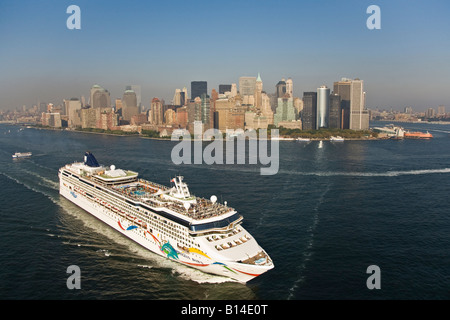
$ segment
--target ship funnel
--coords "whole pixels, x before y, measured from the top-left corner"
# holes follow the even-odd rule
[[[91,152],[87,151],[85,154],[84,160],[84,164],[90,167],[100,167],[100,166],[93,154]]]

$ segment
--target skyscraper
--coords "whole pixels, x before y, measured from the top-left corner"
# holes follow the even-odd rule
[[[303,102],[302,119],[303,130],[315,130],[316,128],[317,110],[317,92],[304,92],[303,98]]]
[[[81,120],[80,113],[82,106],[80,100],[76,98],[72,98],[69,100],[64,100],[67,116],[68,114],[68,126],[69,128],[73,128],[79,126],[81,126]]]
[[[207,94],[207,82],[205,81],[192,81],[191,84],[191,100],[193,100],[197,97],[201,97],[202,93]]]
[[[317,129],[324,128],[328,128],[328,121],[329,113],[330,101],[329,102],[330,95],[330,89],[325,86],[321,86],[321,87],[317,89],[317,108],[316,127]]]
[[[219,87],[219,94],[224,94],[226,92],[231,92],[231,83],[230,85],[226,84],[220,84]]]
[[[251,96],[249,95],[254,95],[256,87],[256,77],[240,77],[239,80],[239,92],[241,96],[245,96],[246,95]]]
[[[128,88],[126,89],[123,95],[122,102],[123,106],[122,107],[122,116],[125,121],[131,121],[132,117],[139,114],[139,110],[137,103],[137,98],[136,93],[132,90]]]
[[[274,116],[274,123],[277,127],[279,123],[283,121],[293,121],[297,120],[296,113],[293,103],[293,98],[286,95],[284,98],[278,98],[278,105],[276,109],[276,112]]]
[[[90,92],[90,104],[92,108],[109,108],[111,107],[111,103],[110,94],[107,90],[103,88],[98,85],[94,85],[91,89]]]
[[[142,105],[141,96],[141,86],[139,85],[132,85],[131,84],[130,89],[134,91],[136,95],[137,105],[139,108],[139,112],[141,111],[140,109]]]
[[[158,125],[162,125],[163,123],[163,107],[162,102],[157,98],[153,98],[151,104],[151,116],[152,124]]]
[[[293,97],[293,82],[291,78],[288,78],[285,83],[286,83],[286,93],[290,95],[290,97],[294,98]]]
[[[365,110],[365,93],[363,89],[363,81],[359,79],[351,79],[343,78],[339,81],[334,83],[334,93],[340,95],[341,99],[341,107],[342,111],[341,122],[341,126],[343,129],[362,130],[367,130],[369,127],[369,115],[367,110]]]
[[[255,90],[254,94],[255,96],[255,106],[258,110],[259,109],[262,107],[262,99],[263,83],[259,73],[258,72],[258,76],[256,80],[255,86]]]
[[[285,79],[283,79],[277,83],[276,88],[276,97],[277,99],[283,97],[284,97],[287,92],[286,82]]]
[[[337,129],[341,128],[341,100],[340,96],[333,92],[330,96],[329,122],[329,128],[333,128]]]

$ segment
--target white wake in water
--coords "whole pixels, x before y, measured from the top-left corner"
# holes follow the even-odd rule
[[[306,247],[305,251],[303,253],[303,260],[297,269],[299,274],[299,278],[295,280],[293,284],[289,289],[289,294],[286,300],[291,300],[294,296],[296,291],[300,284],[304,281],[305,277],[303,274],[307,264],[313,254],[313,250],[315,234],[316,228],[319,222],[319,209],[325,199],[326,194],[330,191],[330,184],[327,184],[327,186],[323,193],[321,194],[313,211],[312,223],[307,230],[309,236],[309,240]]]
[[[450,173],[450,168],[446,168],[442,169],[427,169],[419,170],[397,171],[375,172],[335,172],[331,171],[319,172],[306,172],[290,171],[286,171],[280,170],[280,173],[289,174],[309,176],[321,176],[325,177],[338,176],[368,177],[394,177],[412,175],[417,175],[440,174],[446,174]]]

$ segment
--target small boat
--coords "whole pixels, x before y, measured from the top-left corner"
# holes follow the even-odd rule
[[[294,141],[294,138],[284,137],[271,137],[271,140],[284,141]]]
[[[312,140],[309,138],[297,138],[297,141],[302,142],[309,142]]]
[[[331,138],[330,136],[330,141],[341,142],[345,141],[344,140],[344,138],[339,136],[332,136]]]
[[[323,142],[324,141],[320,140],[318,148],[323,148]]]
[[[11,156],[14,158],[21,158],[28,157],[32,156],[32,153],[31,152],[23,153],[17,153],[17,152],[13,155]]]

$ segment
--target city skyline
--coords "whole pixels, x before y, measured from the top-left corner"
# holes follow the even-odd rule
[[[292,78],[294,82],[294,96],[299,97],[324,85],[332,88],[334,82],[344,78],[363,78],[367,95],[366,106],[370,108],[392,107],[399,111],[408,106],[419,112],[450,103],[450,94],[446,88],[450,67],[446,56],[449,46],[445,41],[450,24],[445,14],[450,7],[446,1],[430,1],[411,4],[407,1],[335,1],[324,4],[295,1],[268,1],[263,3],[249,0],[241,2],[213,3],[202,1],[185,2],[97,1],[65,1],[51,2],[13,1],[0,3],[0,40],[5,44],[0,53],[1,68],[0,85],[0,110],[14,109],[43,102],[62,103],[64,99],[88,97],[91,86],[98,84],[110,92],[112,101],[121,97],[126,86],[136,84],[141,86],[142,104],[148,108],[154,96],[170,102],[177,88],[190,87],[192,81],[207,81],[208,95],[221,84],[239,83],[239,77],[256,77],[260,72],[266,93],[274,93],[280,78]],[[367,7],[372,4],[380,5],[382,15],[382,30],[370,30],[366,28]],[[81,9],[81,30],[68,30],[66,7],[76,3]]]

